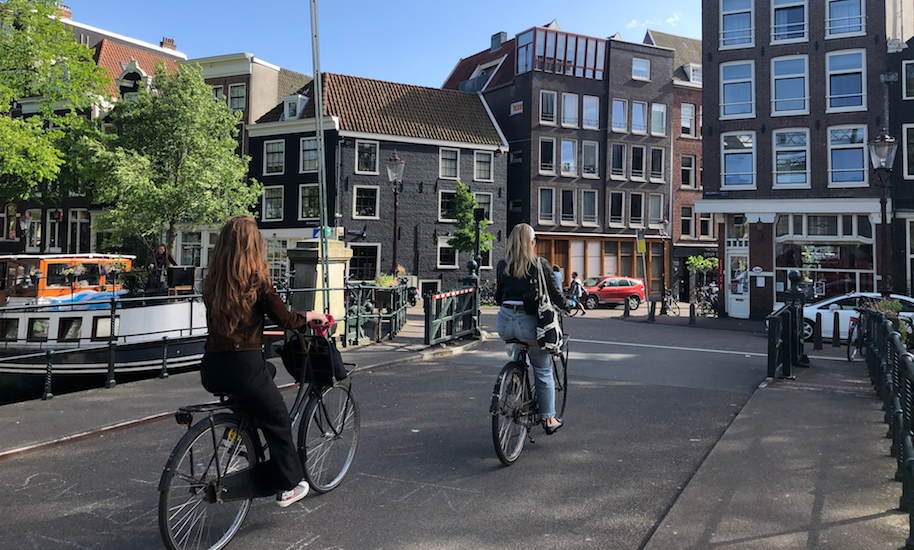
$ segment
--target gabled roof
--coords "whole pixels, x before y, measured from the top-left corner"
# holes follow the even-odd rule
[[[157,55],[145,50],[134,48],[126,44],[106,39],[102,39],[96,46],[94,58],[96,64],[107,69],[111,80],[107,87],[111,97],[118,98],[118,88],[114,82],[122,73],[126,64],[130,63],[131,59],[135,59],[138,67],[149,75],[153,75],[156,63],[163,62],[169,71],[176,71],[176,63],[174,58]]]
[[[648,29],[644,39],[644,43],[671,49],[675,50],[674,59],[674,67],[673,76],[674,80],[689,81],[689,79],[682,67],[690,63],[702,65],[702,41],[698,39],[689,38]]]
[[[514,80],[515,50],[516,37],[503,43],[499,49],[493,52],[488,49],[460,60],[442,86],[443,89],[454,90],[459,90],[460,83],[470,79],[478,66],[489,64],[507,56],[498,71],[494,74],[486,87],[483,91],[494,88]]]
[[[341,131],[357,132],[484,145],[505,145],[481,98],[476,94],[411,85],[329,73],[323,73],[324,116],[339,117]],[[314,118],[313,81],[296,92],[310,98],[302,114],[303,119]],[[284,105],[280,103],[257,121],[257,123],[282,121]]]

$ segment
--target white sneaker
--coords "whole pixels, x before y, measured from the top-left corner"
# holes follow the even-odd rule
[[[276,505],[282,508],[286,507],[304,498],[309,493],[310,488],[306,480],[302,480],[297,486],[290,490],[278,493],[276,499]]]

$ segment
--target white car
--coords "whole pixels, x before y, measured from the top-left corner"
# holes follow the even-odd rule
[[[817,313],[821,313],[821,335],[824,340],[833,338],[835,312],[837,312],[839,325],[839,336],[842,340],[846,339],[851,317],[856,315],[855,308],[859,307],[869,300],[881,300],[882,294],[875,292],[857,292],[825,299],[803,306],[803,334],[805,340],[812,340],[814,333]],[[910,319],[914,317],[914,298],[903,295],[891,294],[890,299],[899,301],[902,306],[900,315]]]

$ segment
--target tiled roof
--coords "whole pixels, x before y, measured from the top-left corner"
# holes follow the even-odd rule
[[[512,38],[503,43],[499,50],[492,52],[488,49],[460,60],[442,87],[444,89],[458,90],[460,83],[469,79],[478,66],[487,64],[498,60],[507,55],[505,61],[488,84],[487,89],[493,88],[513,80],[515,58],[514,54],[516,38]]]
[[[687,64],[692,63],[701,65],[702,61],[701,40],[684,37],[665,33],[654,30],[648,30],[644,42],[650,44],[675,50],[674,59],[674,65],[673,78],[677,80],[689,81],[689,79],[682,67]]]
[[[112,97],[118,98],[118,89],[114,81],[123,73],[123,66],[129,63],[131,59],[135,59],[139,68],[149,75],[153,75],[156,63],[162,61],[170,72],[176,70],[176,64],[174,59],[162,56],[121,43],[106,39],[102,39],[97,45],[94,59],[97,65],[105,67],[111,80],[107,88]]]
[[[277,96],[276,101],[281,104],[284,97],[295,93],[312,81],[312,77],[282,68],[280,68],[278,77]]]
[[[323,80],[324,115],[339,117],[342,131],[359,132],[487,145],[503,145],[502,140],[478,95],[459,92],[329,73],[324,73]],[[305,119],[314,117],[312,81],[297,92],[311,98],[302,115]],[[260,123],[280,121],[284,106],[280,103],[256,122]]]

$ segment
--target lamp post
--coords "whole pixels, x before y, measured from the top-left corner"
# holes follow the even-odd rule
[[[400,158],[395,150],[392,156],[386,162],[388,177],[393,189],[394,199],[393,237],[392,252],[392,267],[391,274],[396,277],[398,274],[398,248],[399,226],[398,218],[400,185],[402,184],[402,178],[404,167],[406,161]]]
[[[889,183],[889,178],[891,174],[897,149],[897,141],[887,133],[887,129],[884,128],[881,134],[869,143],[870,157],[873,167],[880,182],[881,195],[880,199],[882,236],[880,240],[880,258],[878,264],[881,275],[880,291],[887,297],[890,291],[888,283],[889,265],[889,253],[887,247],[890,231],[887,221],[887,195]]]

